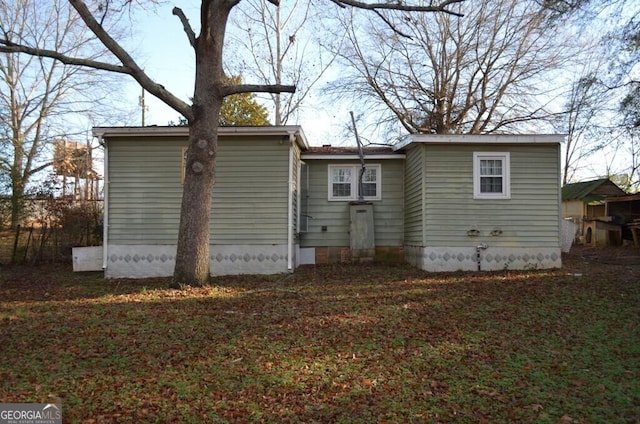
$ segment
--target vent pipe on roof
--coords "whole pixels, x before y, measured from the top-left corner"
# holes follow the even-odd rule
[[[353,111],[350,111],[353,127],[358,149],[358,154],[360,158],[361,168],[358,179],[358,200],[363,202],[364,198],[363,193],[364,192],[363,187],[363,177],[366,169],[364,159],[364,155],[361,142],[358,134],[355,120],[354,116]]]

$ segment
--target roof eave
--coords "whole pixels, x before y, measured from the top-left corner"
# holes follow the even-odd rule
[[[407,147],[412,144],[511,144],[559,144],[563,142],[566,136],[562,134],[463,134],[413,134],[394,146],[394,150],[399,150]]]
[[[93,136],[101,139],[108,138],[133,137],[146,137],[150,136],[163,137],[172,137],[188,136],[189,128],[186,126],[149,126],[145,127],[93,127]],[[218,136],[239,136],[270,135],[275,136],[279,135],[288,136],[294,136],[297,143],[302,150],[308,149],[309,145],[301,126],[240,126],[238,127],[220,127],[218,130]]]
[[[357,154],[327,153],[305,153],[303,152],[301,156],[302,159],[329,160],[360,160],[360,156]],[[364,160],[370,161],[371,160],[403,159],[407,156],[405,154],[395,153],[364,153]]]

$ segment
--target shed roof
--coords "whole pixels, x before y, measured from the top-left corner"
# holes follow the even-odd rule
[[[607,178],[593,180],[575,183],[567,184],[562,187],[562,201],[575,200],[580,200],[584,202],[602,201],[606,198],[612,196],[621,196],[627,194],[615,184]]]

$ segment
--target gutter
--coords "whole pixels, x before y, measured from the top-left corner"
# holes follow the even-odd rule
[[[289,135],[289,158],[288,181],[287,187],[288,191],[288,203],[287,207],[288,211],[287,226],[287,272],[293,272],[293,245],[294,241],[293,220],[293,173],[294,159],[295,133],[291,132]]]
[[[104,197],[103,204],[103,259],[102,268],[105,273],[107,269],[108,255],[108,237],[109,217],[108,213],[109,209],[109,205],[108,201],[109,197],[109,183],[108,148],[106,143],[103,139],[103,135],[101,134],[94,134],[98,139],[98,143],[102,145],[104,150],[104,180],[103,193]]]

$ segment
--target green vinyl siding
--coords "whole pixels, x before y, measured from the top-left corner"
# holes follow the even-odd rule
[[[212,216],[210,227],[212,244],[273,244],[286,243],[288,163],[288,143],[281,143],[281,137],[262,138],[248,137],[229,137],[219,139],[216,173],[216,182],[213,189]],[[182,150],[187,144],[186,138],[170,137],[145,138],[108,140],[109,210],[109,244],[176,244],[182,192],[181,174],[182,160]]]
[[[422,245],[423,240],[424,220],[423,214],[424,204],[423,152],[424,152],[423,146],[418,145],[408,149],[406,156],[405,171],[405,198],[404,215],[405,225],[404,229],[405,239],[405,244],[410,245]]]
[[[181,150],[185,143],[181,138],[167,138],[160,142],[149,140],[130,140],[124,139],[108,140],[108,216],[108,231],[109,243],[120,244],[176,244],[180,214],[180,205],[182,193],[181,175]]]
[[[349,226],[350,222],[349,201],[328,201],[328,165],[359,165],[359,161],[311,159],[307,158],[305,162],[308,168],[308,215],[312,218],[308,219],[308,231],[300,235],[301,240],[300,245],[304,247],[350,246]],[[381,165],[382,179],[382,191],[381,200],[372,201],[374,212],[375,240],[377,246],[403,246],[403,235],[404,159],[386,159],[378,160],[372,157],[368,163]],[[322,226],[326,226],[327,231],[322,231]]]
[[[559,247],[559,164],[558,145],[425,145],[425,175],[424,173],[425,203],[424,215],[426,236],[425,246],[467,246],[471,243],[486,242],[494,246],[544,246]],[[473,151],[510,152],[511,184],[511,199],[473,199]],[[466,232],[472,228],[480,230],[480,237],[470,237]],[[503,231],[500,235],[490,236],[492,230]]]
[[[289,143],[281,143],[281,138],[256,140],[252,138],[238,137],[228,140],[224,140],[219,144],[215,186],[214,184],[211,227],[211,244],[285,244],[287,240],[287,220]]]

